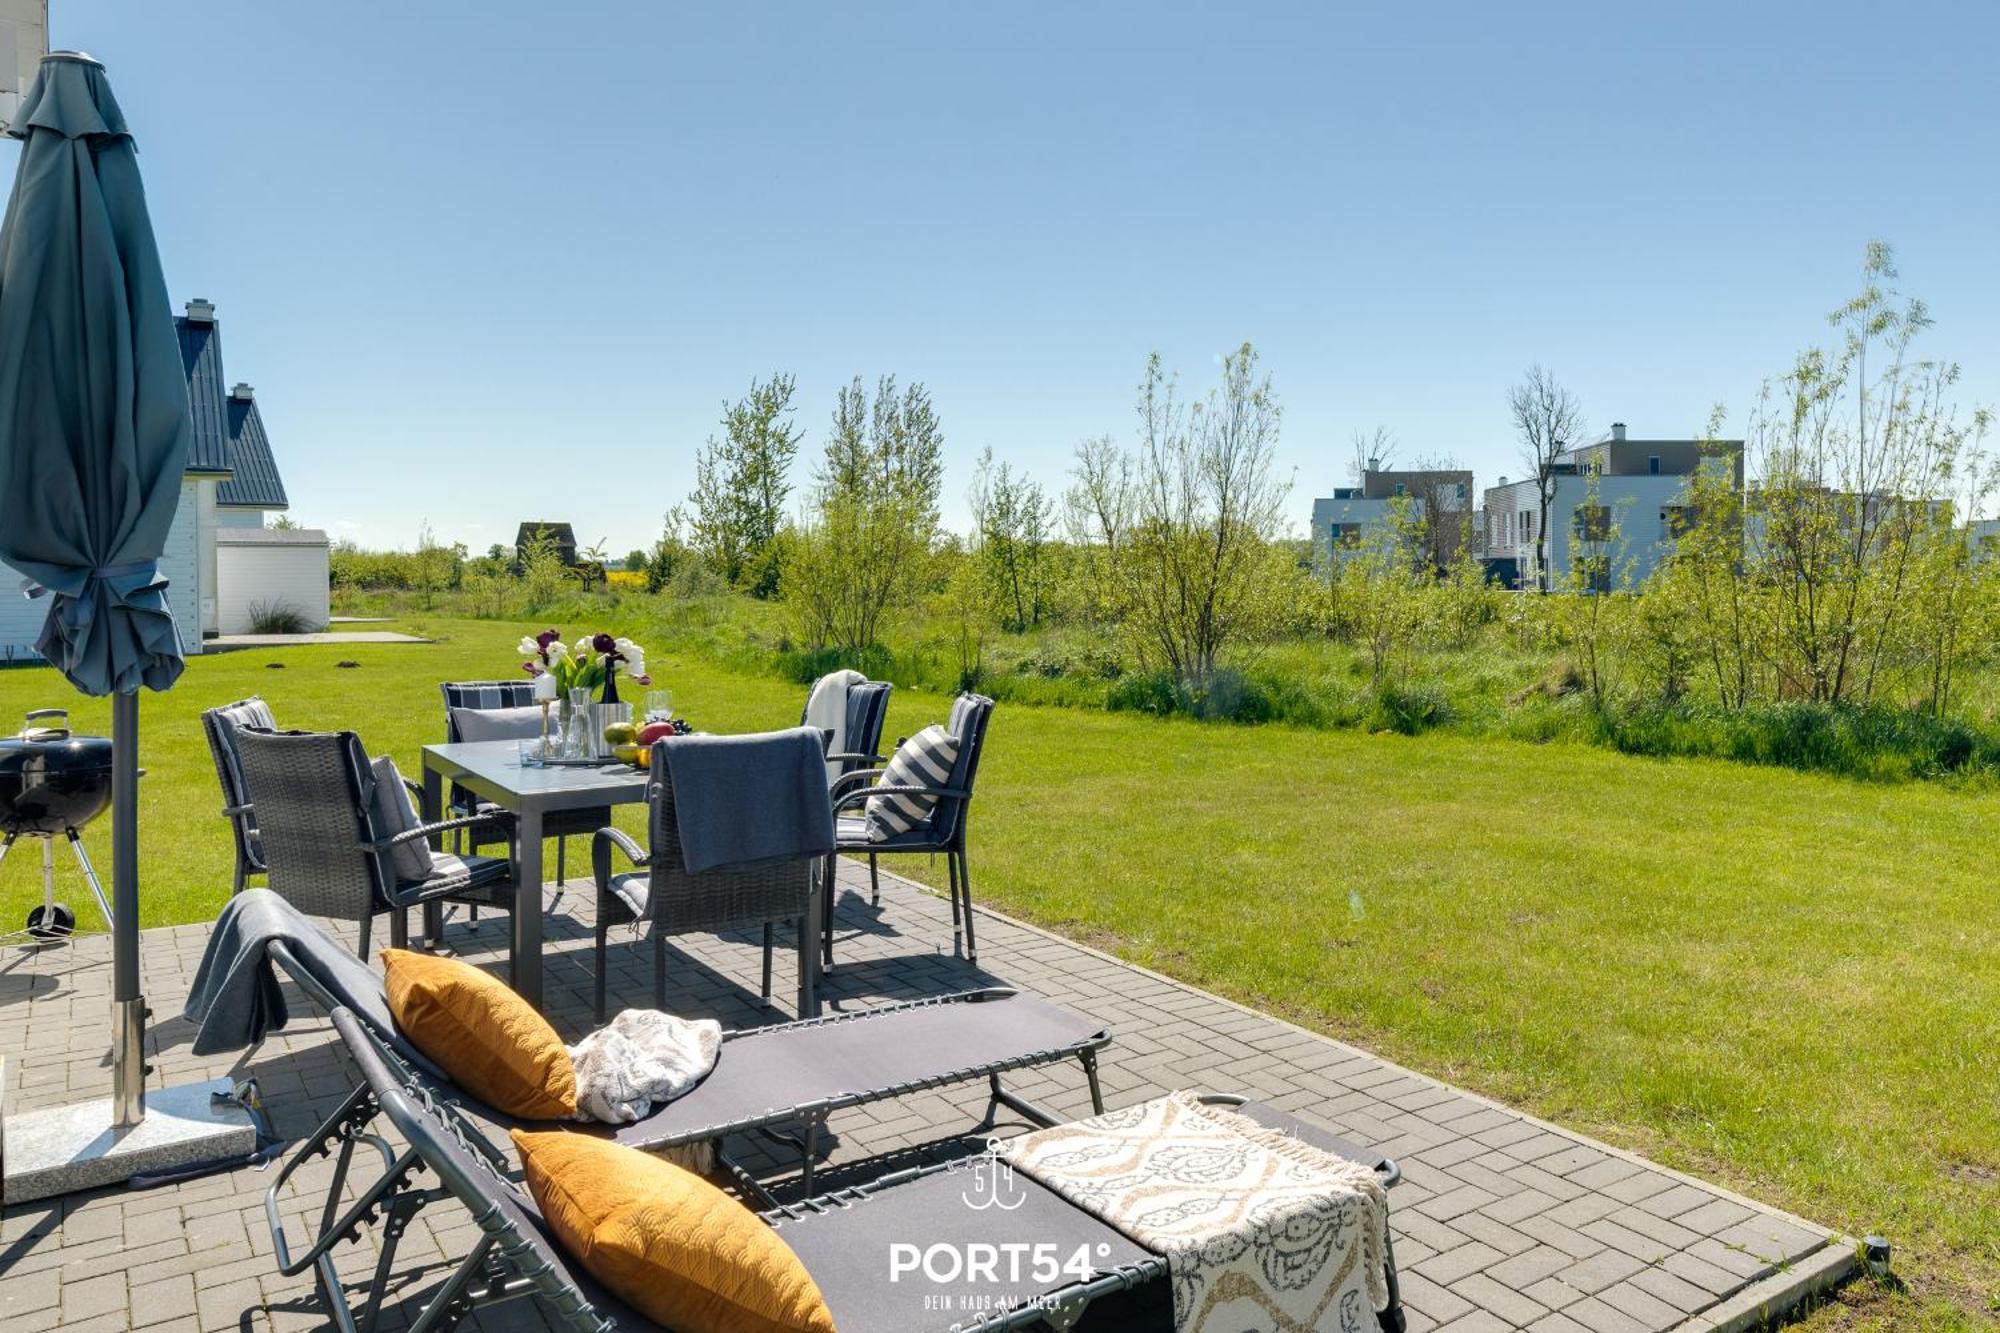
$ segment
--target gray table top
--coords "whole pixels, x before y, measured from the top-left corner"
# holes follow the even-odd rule
[[[518,741],[508,740],[426,745],[423,750],[424,770],[473,790],[485,798],[517,812],[530,804],[543,811],[645,802],[649,774],[629,766],[524,768],[520,763]]]

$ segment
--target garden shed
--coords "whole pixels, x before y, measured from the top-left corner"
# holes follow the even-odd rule
[[[286,610],[298,612],[295,630],[323,631],[330,618],[329,581],[330,542],[325,532],[313,529],[279,529],[256,527],[218,527],[216,537],[219,632],[225,636],[258,632],[264,613]]]

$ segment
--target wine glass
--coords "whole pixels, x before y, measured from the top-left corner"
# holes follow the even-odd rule
[[[645,698],[645,719],[647,723],[669,722],[673,717],[672,692],[667,689],[652,689],[647,692]]]

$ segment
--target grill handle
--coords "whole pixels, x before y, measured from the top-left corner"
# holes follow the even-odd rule
[[[69,715],[66,708],[49,708],[29,711],[25,715],[24,737],[34,732],[51,739],[66,737],[70,734]],[[50,719],[60,719],[51,723]],[[53,737],[48,733],[57,733]]]

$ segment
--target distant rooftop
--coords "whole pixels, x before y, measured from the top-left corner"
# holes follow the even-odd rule
[[[228,460],[234,476],[217,487],[216,503],[220,505],[280,510],[288,508],[288,497],[274,459],[253,391],[249,385],[240,383],[233,387],[225,402],[228,436]]]
[[[224,405],[224,388],[219,331],[213,304],[199,298],[188,302],[185,315],[174,319],[184,368],[187,375],[194,434],[186,466],[189,473],[223,476],[230,475],[228,427]]]

